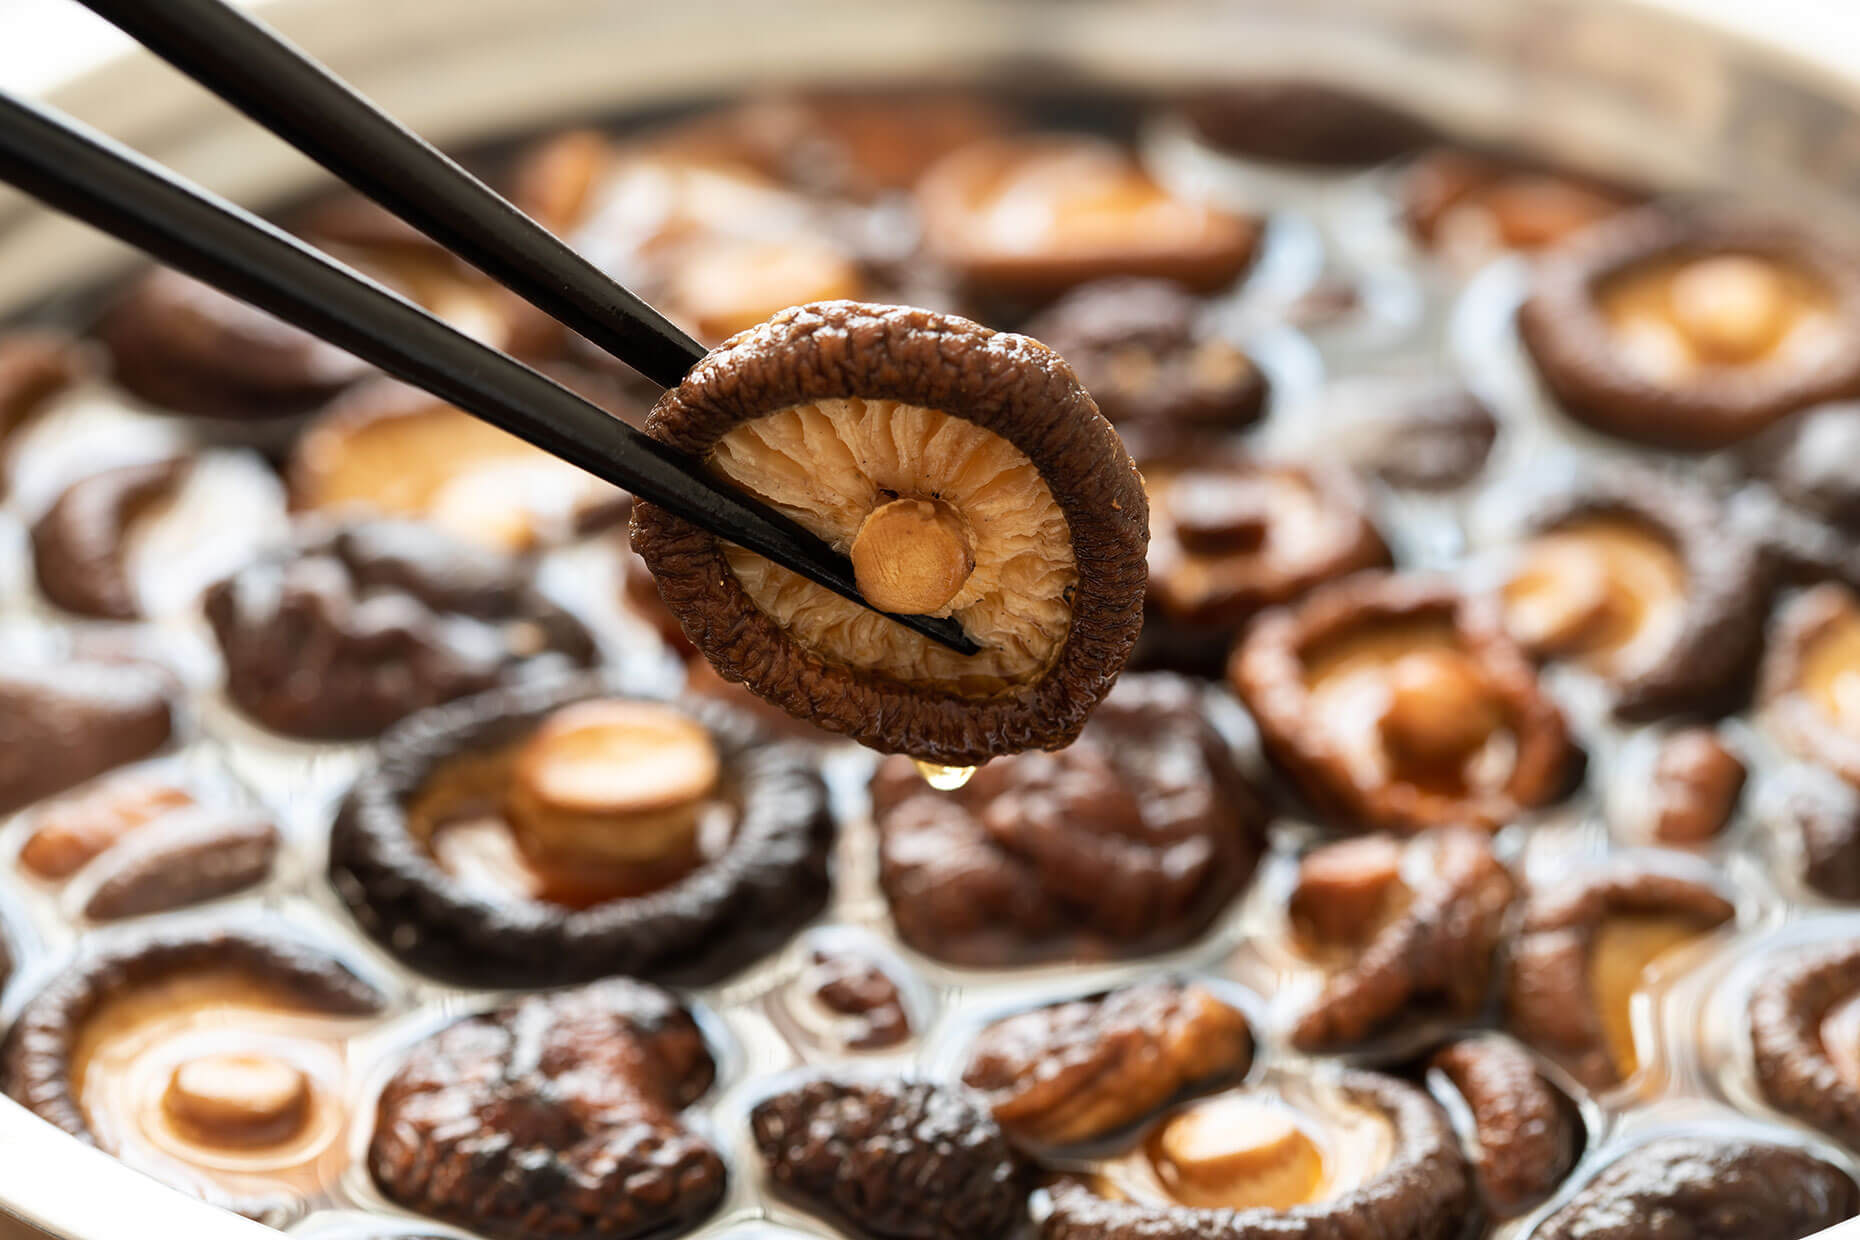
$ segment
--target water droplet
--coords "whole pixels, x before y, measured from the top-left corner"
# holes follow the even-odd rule
[[[939,791],[953,791],[961,788],[969,782],[977,768],[973,766],[948,766],[912,759],[920,774],[929,786]]]

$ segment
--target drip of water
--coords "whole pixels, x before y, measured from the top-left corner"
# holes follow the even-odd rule
[[[913,759],[916,768],[927,784],[937,791],[953,791],[961,788],[969,782],[977,768],[973,766],[949,766]]]

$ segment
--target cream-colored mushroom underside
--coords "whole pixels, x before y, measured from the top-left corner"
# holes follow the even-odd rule
[[[733,545],[727,548],[728,565],[755,603],[807,647],[838,662],[905,681],[983,696],[1037,678],[1055,661],[1068,633],[1077,572],[1067,521],[1041,474],[1023,452],[998,435],[960,417],[895,401],[839,398],[779,410],[737,427],[718,441],[712,460],[720,473],[775,505],[842,552],[848,551],[867,513],[895,497],[940,499],[956,509],[968,525],[975,561],[974,573],[939,615],[953,615],[983,651],[961,656]]]

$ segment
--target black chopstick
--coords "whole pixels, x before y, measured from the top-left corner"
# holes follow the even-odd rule
[[[422,138],[407,129],[264,25],[221,0],[79,0],[153,52],[368,197],[662,387],[674,386],[706,352],[701,345]]]
[[[798,524],[748,495],[707,476],[695,462],[626,425],[550,379],[453,329],[430,313],[231,204],[193,187],[133,151],[36,104],[0,92],[0,179],[148,253],[159,260],[273,314],[541,448],[854,601],[862,602],[848,561]],[[898,623],[964,654],[979,650],[953,620],[894,615]]]

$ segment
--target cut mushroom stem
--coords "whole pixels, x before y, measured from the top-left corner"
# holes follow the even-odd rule
[[[866,516],[853,542],[851,556],[857,586],[868,603],[883,611],[903,615],[934,614],[949,605],[963,589],[975,567],[974,549],[964,520],[952,506],[939,500],[900,498],[881,505]]]
[[[189,1135],[217,1146],[242,1147],[271,1145],[289,1138],[301,1130],[310,1106],[310,1084],[304,1073],[291,1064],[269,1056],[253,1054],[217,1054],[186,1061],[175,1069],[162,1100],[167,1117]]]

